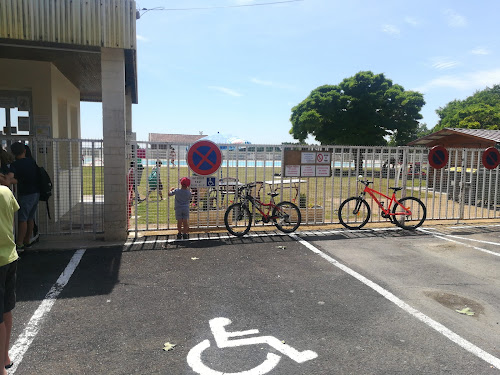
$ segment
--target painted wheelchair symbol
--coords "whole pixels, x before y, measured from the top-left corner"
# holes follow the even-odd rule
[[[233,338],[251,335],[260,333],[258,329],[254,329],[243,331],[227,332],[225,326],[231,324],[231,319],[220,317],[209,320],[209,324],[218,348],[226,348],[262,344],[268,344],[276,350],[289,357],[297,363],[302,363],[313,359],[317,357],[317,353],[307,350],[300,352],[272,336],[258,336],[234,339]],[[197,373],[201,375],[262,375],[268,373],[276,367],[282,356],[271,353],[268,353],[266,358],[263,363],[252,369],[234,373],[220,372],[212,369],[208,367],[202,362],[201,357],[203,351],[210,347],[210,340],[206,339],[195,346],[188,352],[187,361],[190,367]]]

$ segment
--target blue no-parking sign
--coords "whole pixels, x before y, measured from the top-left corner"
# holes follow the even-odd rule
[[[206,176],[215,173],[219,168],[222,162],[222,154],[219,148],[214,142],[203,140],[197,142],[191,146],[188,152],[187,159],[188,165],[195,174]]]
[[[495,169],[500,163],[500,153],[497,149],[493,147],[488,147],[484,152],[482,156],[482,162],[485,168],[490,169]]]
[[[449,154],[446,148],[443,146],[437,145],[439,146],[435,146],[429,151],[428,158],[429,163],[433,168],[437,169],[440,169],[446,166],[447,162],[448,162]]]

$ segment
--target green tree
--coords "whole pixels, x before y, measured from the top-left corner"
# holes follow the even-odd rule
[[[427,135],[432,133],[432,130],[427,128],[427,124],[425,123],[419,123],[418,128],[413,131],[409,134],[408,142],[421,138]],[[391,146],[395,146],[399,145],[397,143],[394,135],[392,135],[389,140],[388,145]]]
[[[450,102],[445,106],[440,108],[436,111],[440,119],[438,123],[432,130],[435,131],[445,128],[458,128],[487,129],[496,130],[500,129],[500,85],[496,85],[491,88],[487,88],[481,91],[478,91],[464,100],[454,100]]]
[[[310,133],[320,144],[387,145],[387,139],[391,137],[396,145],[405,144],[414,138],[419,125],[418,120],[422,118],[420,111],[425,102],[421,93],[410,91],[405,91],[403,87],[393,83],[382,74],[376,75],[369,71],[363,71],[350,78],[346,78],[339,85],[327,85],[321,86],[312,91],[308,97],[292,109],[290,134],[296,139],[303,142]]]

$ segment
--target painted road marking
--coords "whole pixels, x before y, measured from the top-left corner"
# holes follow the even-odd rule
[[[205,340],[192,348],[188,354],[187,361],[190,367],[197,373],[203,375],[263,375],[274,369],[282,357],[272,353],[268,353],[265,361],[261,364],[251,370],[234,373],[220,372],[207,367],[201,360],[202,351],[210,347],[210,340]]]
[[[306,241],[302,239],[296,234],[290,234],[290,237],[295,239],[304,246],[330,263],[369,287],[408,313],[461,347],[500,370],[500,359],[492,355],[463,338],[440,323],[436,321],[419,311],[415,309],[393,294],[379,285],[334,259]]]
[[[81,249],[76,251],[68,264],[56,282],[51,288],[31,318],[26,327],[10,350],[9,353],[14,364],[8,371],[9,374],[14,374],[18,366],[22,361],[24,355],[30,346],[40,329],[41,324],[46,315],[49,313],[55,302],[58,296],[62,291],[68,282],[79,263],[85,252],[85,249]]]
[[[317,353],[309,350],[300,352],[276,338],[272,336],[260,336],[248,338],[231,340],[232,337],[246,336],[252,334],[258,334],[259,330],[255,329],[244,331],[227,332],[224,327],[231,324],[231,320],[226,318],[216,318],[209,321],[209,323],[216,342],[219,348],[223,348],[261,344],[267,344],[283,354],[289,357],[297,363],[302,363],[308,361],[317,357]]]
[[[210,320],[209,324],[216,343],[219,348],[223,348],[267,344],[298,363],[303,363],[318,357],[317,353],[310,350],[300,352],[276,338],[272,336],[257,336],[246,338],[234,338],[245,336],[258,334],[260,330],[254,329],[243,331],[236,331],[230,332],[226,331],[225,327],[233,322],[229,318],[219,317]],[[204,340],[191,349],[187,357],[187,362],[194,371],[202,375],[262,375],[272,370],[280,362],[281,357],[272,353],[268,353],[266,360],[261,364],[253,369],[234,373],[223,373],[212,369],[203,364],[201,358],[202,352],[210,346],[210,340]]]
[[[467,247],[469,247],[482,252],[487,253],[491,255],[498,256],[500,257],[500,253],[499,253],[482,248],[465,243],[451,239],[453,238],[462,239],[464,240],[477,242],[494,245],[496,246],[500,246],[500,243],[493,242],[489,241],[479,240],[469,238],[453,235],[446,234],[438,232],[436,233],[432,231],[426,230],[422,228],[418,228],[419,231],[430,234],[437,238],[447,241],[457,243]],[[446,238],[450,236],[452,238]]]

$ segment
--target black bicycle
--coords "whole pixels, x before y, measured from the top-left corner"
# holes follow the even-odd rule
[[[227,230],[232,234],[239,237],[247,234],[251,227],[253,216],[250,209],[250,204],[262,216],[261,220],[265,223],[272,222],[281,232],[288,233],[294,232],[300,226],[301,220],[301,213],[298,207],[293,203],[287,201],[283,201],[275,204],[274,197],[280,195],[275,191],[267,193],[271,197],[269,203],[264,203],[257,197],[251,196],[251,191],[257,184],[251,183],[238,188],[238,193],[239,202],[233,204],[228,207],[225,213],[224,220]]]

